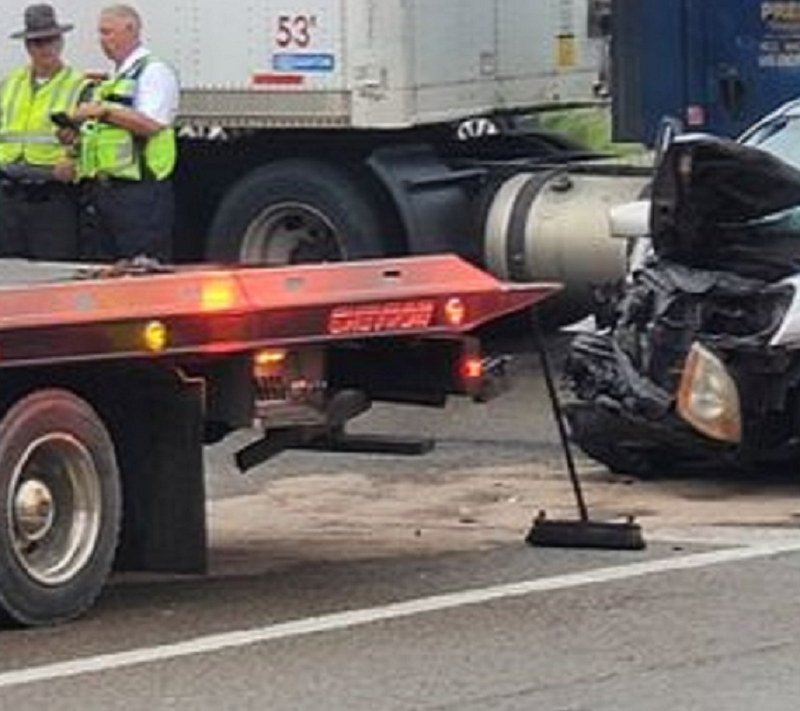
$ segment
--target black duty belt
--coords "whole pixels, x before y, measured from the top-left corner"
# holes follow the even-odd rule
[[[44,202],[49,200],[58,195],[66,195],[72,188],[72,186],[55,181],[22,181],[3,178],[0,182],[0,188],[5,196],[29,202]]]

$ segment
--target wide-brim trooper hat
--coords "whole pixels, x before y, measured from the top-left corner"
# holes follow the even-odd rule
[[[73,29],[74,25],[70,24],[58,24],[54,8],[48,4],[35,4],[27,7],[24,13],[24,29],[10,35],[12,39],[31,40],[59,36]]]

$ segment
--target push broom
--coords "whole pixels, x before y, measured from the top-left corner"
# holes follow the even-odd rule
[[[595,548],[621,550],[640,550],[646,547],[641,528],[632,518],[622,522],[592,521],[590,517],[572,453],[564,417],[553,378],[538,318],[533,316],[533,332],[535,347],[538,352],[554,420],[556,424],[567,470],[577,505],[578,519],[549,519],[544,510],[539,512],[526,538],[527,544],[542,547]]]

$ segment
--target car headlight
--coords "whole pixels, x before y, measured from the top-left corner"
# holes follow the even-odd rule
[[[677,407],[679,415],[700,432],[713,439],[734,443],[740,442],[742,432],[739,393],[735,382],[720,359],[709,350],[698,343],[693,343],[685,362],[678,391]]]

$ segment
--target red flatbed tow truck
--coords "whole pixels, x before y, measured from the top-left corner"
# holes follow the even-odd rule
[[[53,624],[78,616],[91,607],[112,569],[199,573],[207,566],[203,447],[240,428],[257,428],[262,436],[236,455],[243,471],[288,448],[407,453],[425,450],[425,442],[349,435],[345,424],[378,400],[442,406],[450,394],[490,397],[502,363],[482,357],[475,328],[505,314],[532,306],[560,289],[558,284],[507,285],[452,255],[272,268],[160,267],[142,262],[107,267],[0,260],[0,616],[21,625]]]

